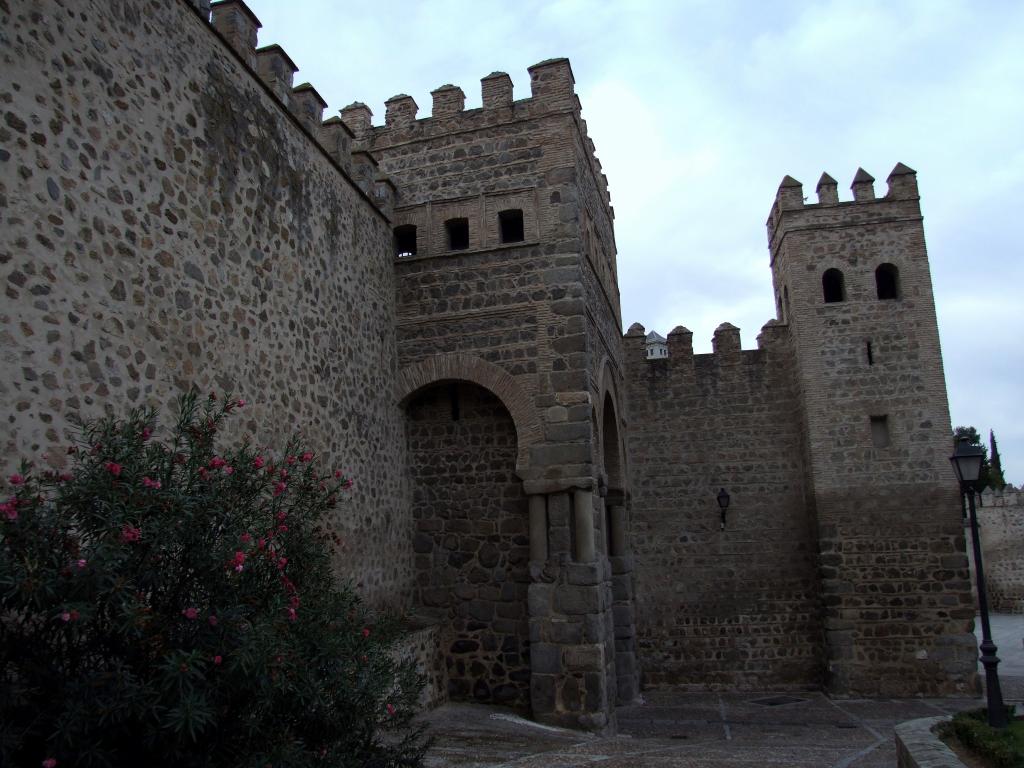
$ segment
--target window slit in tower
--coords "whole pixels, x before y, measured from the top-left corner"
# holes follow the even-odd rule
[[[868,365],[873,365],[873,352],[872,345],[871,341],[866,341],[866,353]]]

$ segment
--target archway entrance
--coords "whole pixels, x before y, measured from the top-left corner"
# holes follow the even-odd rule
[[[517,437],[514,420],[501,400],[487,388],[465,381],[442,381],[418,389],[406,400],[406,431],[416,531],[414,537],[418,603],[425,614],[450,630],[444,651],[451,699],[499,703],[528,710],[530,698],[529,624],[527,610],[529,545],[527,501],[516,473]]]

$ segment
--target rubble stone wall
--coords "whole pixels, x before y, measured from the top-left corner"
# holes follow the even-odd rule
[[[7,420],[0,443],[6,461],[47,453],[50,464],[59,465],[71,417],[92,417],[144,404],[165,406],[190,387],[242,395],[250,404],[235,421],[259,443],[279,444],[284,435],[300,430],[327,462],[349,471],[355,480],[351,503],[341,508],[338,524],[349,545],[337,565],[372,603],[407,607],[412,595],[413,571],[403,417],[390,392],[396,369],[394,286],[390,225],[201,19],[183,2],[58,1],[0,3],[0,281],[6,294],[0,314],[0,410]]]
[[[632,498],[632,534],[635,565],[639,660],[643,685],[722,689],[804,689],[822,685],[824,660],[815,535],[806,506],[799,403],[792,379],[792,354],[784,328],[772,328],[772,342],[760,350],[740,351],[739,331],[728,327],[716,333],[716,354],[693,355],[690,333],[681,328],[669,336],[669,357],[646,361],[643,333],[634,327],[626,339]],[[723,527],[716,496],[723,487],[732,497]]]
[[[1002,491],[987,490],[982,496],[981,505],[977,507],[987,590],[991,610],[1003,613],[1024,613],[1024,491],[1008,486]]]

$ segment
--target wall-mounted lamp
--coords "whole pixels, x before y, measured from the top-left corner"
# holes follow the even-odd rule
[[[728,508],[730,501],[730,494],[722,487],[717,495],[717,501],[720,508],[721,518],[721,530],[725,530],[726,515],[726,511]]]

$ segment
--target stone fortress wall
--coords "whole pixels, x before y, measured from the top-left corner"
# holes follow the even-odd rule
[[[337,565],[373,604],[406,611],[420,628],[410,642],[433,681],[424,700],[467,699],[516,705],[546,723],[613,730],[615,704],[634,700],[641,686],[827,688],[839,694],[953,693],[974,685],[974,653],[965,631],[972,610],[951,482],[935,468],[939,433],[948,449],[949,422],[913,171],[898,165],[881,200],[859,175],[853,203],[841,203],[824,176],[818,204],[804,205],[799,183],[786,177],[768,223],[780,319],[762,328],[758,350],[740,350],[739,330],[725,324],[716,332],[714,355],[695,355],[685,328],[670,333],[668,359],[644,361],[642,326],[622,337],[611,199],[564,58],[531,66],[529,97],[516,99],[507,73],[482,78],[483,107],[466,111],[462,89],[448,84],[433,91],[433,115],[419,119],[413,98],[389,98],[382,126],[359,101],[323,121],[324,101],[310,84],[293,85],[297,66],[279,46],[256,47],[260,22],[244,3],[0,0],[4,76],[0,85],[0,270],[8,301],[0,315],[0,402],[9,415],[4,456],[46,454],[58,463],[70,414],[94,415],[129,404],[164,404],[192,385],[246,396],[243,429],[265,443],[297,429],[357,478],[352,500],[337,521],[350,546]],[[881,306],[867,294],[871,271],[882,258],[899,265],[903,294]],[[839,267],[850,281],[840,306],[821,305],[822,270]],[[734,496],[724,529],[719,527],[714,495],[721,485]],[[882,472],[917,483],[878,483]]]
[[[981,538],[984,571],[991,611],[1019,614],[1024,612],[1024,491],[1009,485],[1001,491],[987,489],[980,497],[980,505],[976,507]]]
[[[61,461],[71,415],[93,416],[142,404],[169,404],[187,387],[237,393],[250,403],[235,421],[259,443],[279,443],[280,436],[300,430],[327,460],[355,476],[351,501],[339,521],[349,545],[342,567],[355,575],[366,599],[404,609],[410,607],[414,572],[408,537],[411,521],[403,420],[389,395],[397,370],[391,228],[386,217],[231,49],[185,3],[46,2],[0,4],[2,35],[0,206],[0,266],[5,292],[0,328],[5,375],[0,383],[0,408],[7,416],[3,453]]]

